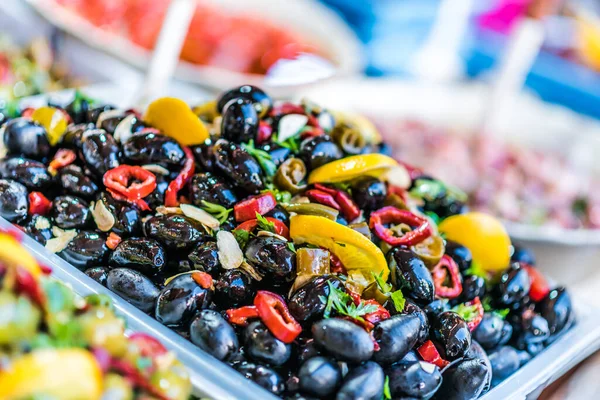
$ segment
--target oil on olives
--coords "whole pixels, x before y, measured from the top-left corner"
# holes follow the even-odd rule
[[[322,275],[314,278],[299,289],[293,294],[288,303],[289,310],[293,317],[301,323],[313,321],[322,316],[325,310],[326,306],[322,299],[327,299],[330,293],[330,285],[337,289],[343,289],[344,285],[340,279],[332,275]]]
[[[541,316],[547,321],[551,336],[561,331],[571,323],[573,318],[573,312],[571,300],[568,292],[564,287],[560,287],[549,292],[547,296],[544,298],[539,306]]]
[[[490,369],[484,360],[480,359],[465,359],[449,366],[442,375],[442,385],[432,398],[439,400],[456,400],[475,399],[481,395],[488,385],[491,373]]]
[[[206,309],[200,311],[193,320],[190,325],[190,340],[197,346],[219,360],[226,360],[239,350],[239,345],[237,336],[232,326],[216,311]]]
[[[116,268],[109,272],[107,280],[107,287],[127,301],[144,312],[149,313],[154,307],[155,301],[159,294],[159,290],[150,279],[137,271],[125,268]]]
[[[52,203],[51,215],[55,225],[62,229],[80,229],[88,227],[91,224],[92,218],[88,203],[77,197],[69,195],[57,197]]]
[[[58,255],[66,261],[78,268],[82,270],[91,267],[104,264],[107,259],[109,250],[106,245],[106,236],[95,232],[83,231],[76,235],[74,239]]]
[[[190,321],[193,316],[197,311],[208,307],[212,298],[213,292],[213,288],[205,288],[196,282],[191,273],[185,273],[175,276],[161,291],[157,298],[155,310],[155,318],[160,322],[167,326],[180,327],[184,324]]]
[[[26,186],[28,190],[37,191],[41,191],[46,189],[52,184],[52,178],[48,172],[46,166],[41,162],[19,157],[14,157],[0,162],[0,178],[14,180]]]
[[[113,136],[102,130],[97,129],[84,132],[81,152],[86,166],[98,177],[102,177],[109,170],[115,168],[120,165],[121,159],[121,151]]]
[[[284,381],[280,375],[272,369],[262,365],[247,362],[244,362],[234,365],[234,368],[247,379],[251,380],[260,386],[276,395],[282,394],[285,388]]]
[[[259,271],[264,278],[271,281],[277,285],[292,282],[296,276],[296,254],[289,249],[285,241],[271,237],[256,237],[249,241],[246,247],[245,255],[249,263]]]
[[[238,198],[232,189],[229,184],[218,178],[214,175],[208,172],[194,175],[191,180],[189,185],[191,200],[193,204],[201,208],[205,206],[205,202],[216,204],[230,209],[234,204],[238,202]]]
[[[249,153],[240,146],[223,139],[219,139],[215,144],[213,149],[214,153],[216,169],[232,181],[236,186],[251,194],[255,194],[264,189],[264,183],[262,179],[263,172],[257,160],[252,157]]]
[[[413,361],[411,362],[402,362],[392,366],[386,372],[389,379],[389,387],[392,398],[406,398],[429,399],[438,389],[442,383],[442,376],[438,367],[432,364],[421,361]]]
[[[49,156],[51,149],[45,128],[41,125],[27,118],[14,118],[5,125],[4,130],[0,132],[4,132],[3,141],[9,155],[20,155],[38,160],[43,160]]]
[[[513,266],[506,272],[502,276],[500,282],[496,287],[498,294],[496,297],[500,302],[506,305],[514,304],[522,300],[529,292],[531,284],[529,276],[526,270],[522,268],[517,264],[513,264]]]
[[[343,157],[343,152],[335,142],[327,135],[322,135],[318,136],[312,137],[306,139],[301,143],[299,157],[302,159],[309,170],[313,170],[328,163],[339,159]]]
[[[381,366],[373,361],[369,361],[354,368],[345,377],[343,383],[336,396],[336,400],[351,400],[355,399],[374,400],[380,400],[383,396],[383,389],[385,377]]]
[[[419,333],[417,341],[417,344],[420,344],[428,340],[429,336],[429,330],[430,326],[428,317],[425,311],[412,301],[408,299],[405,302],[404,311],[403,309],[402,314],[410,314],[415,315],[419,318],[420,324]]]
[[[472,255],[470,250],[464,246],[458,243],[448,239],[446,239],[445,248],[445,253],[449,256],[455,261],[461,272],[463,272],[470,268],[472,263]]]
[[[275,337],[261,321],[253,321],[244,329],[244,342],[246,354],[255,361],[273,366],[279,366],[287,362],[291,355],[291,346],[281,341]]]
[[[496,313],[492,312],[490,313],[486,312],[483,317],[480,323],[472,333],[473,338],[485,349],[492,349],[508,342],[512,334],[513,330],[512,326]]]
[[[217,109],[219,113],[224,114],[227,105],[234,99],[244,99],[250,101],[258,114],[262,119],[272,107],[272,99],[261,89],[251,85],[244,85],[230,90],[222,94],[217,103]]]
[[[471,342],[471,334],[466,322],[457,314],[450,311],[446,311],[433,320],[432,327],[432,335],[435,341],[441,346],[443,354],[443,358],[449,360],[455,360],[464,356],[469,349]]]
[[[105,286],[107,285],[107,281],[109,270],[108,268],[104,267],[93,267],[85,270],[84,273],[91,278],[102,285]]]
[[[353,323],[345,320],[334,318],[320,320],[312,326],[312,333],[316,344],[326,352],[338,360],[359,363],[368,360],[372,357],[374,350],[374,344],[370,336],[364,329]]]
[[[375,352],[372,359],[380,364],[391,364],[401,360],[416,344],[420,336],[421,322],[418,316],[414,314],[399,314],[376,324],[372,332],[375,340],[379,347],[379,351]]]
[[[228,102],[222,112],[221,135],[223,138],[236,143],[247,143],[255,139],[258,131],[259,120],[257,112],[253,105],[252,101],[242,98],[237,98]]]
[[[121,241],[110,255],[109,264],[114,267],[121,267],[133,269],[138,271],[149,277],[151,277],[161,272],[167,261],[165,252],[161,245],[156,240],[145,238],[132,238]]]
[[[160,165],[166,168],[181,166],[185,160],[186,156],[181,146],[173,139],[167,136],[155,133],[146,133],[143,132],[132,135],[129,139],[123,146],[123,153],[125,158],[130,162],[141,165],[154,164]]]
[[[0,216],[10,222],[19,222],[27,216],[28,206],[28,193],[25,186],[15,181],[10,180],[0,179]]]
[[[214,300],[217,305],[223,308],[233,308],[250,301],[254,296],[256,291],[251,277],[244,272],[237,269],[233,269],[225,272],[215,281],[215,296]]]
[[[65,193],[80,197],[86,199],[91,199],[98,192],[98,187],[95,182],[86,175],[80,167],[73,165],[68,166],[60,169],[58,175],[58,180],[61,187]]]
[[[354,200],[359,207],[364,210],[375,210],[381,207],[387,195],[387,188],[385,183],[376,178],[370,177],[362,177],[352,181],[352,195]]]
[[[426,302],[430,302],[434,300],[435,292],[433,279],[425,264],[413,251],[408,248],[402,247],[396,247],[388,252],[388,260],[392,274],[392,281],[398,287],[402,288],[404,294],[418,301]]]
[[[169,249],[189,249],[202,240],[204,231],[199,222],[185,216],[179,215],[164,215],[150,218],[145,225],[145,232],[148,237],[157,240]]]

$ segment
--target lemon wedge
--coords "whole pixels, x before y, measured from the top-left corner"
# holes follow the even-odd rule
[[[379,177],[398,165],[397,161],[387,156],[380,154],[367,154],[348,157],[328,163],[316,169],[309,175],[308,184],[319,183],[325,183],[342,182],[366,175],[368,176]]]
[[[207,127],[184,101],[176,98],[164,97],[154,101],[148,106],[145,114],[143,120],[150,125],[160,130],[163,134],[177,140],[182,146],[190,146],[202,144],[205,140],[209,138],[209,133]]]

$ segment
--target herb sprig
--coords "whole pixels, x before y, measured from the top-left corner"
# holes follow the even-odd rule
[[[337,288],[330,282],[328,280],[329,290],[329,296],[325,299],[324,295],[320,297],[321,301],[325,302],[326,306],[324,314],[324,318],[331,318],[331,312],[334,311],[341,315],[347,316],[360,321],[364,321],[363,316],[377,311],[378,309],[377,305],[372,304],[368,304],[362,301],[357,305],[354,302],[351,296],[344,291]]]
[[[228,209],[221,205],[206,201],[207,200],[202,200],[202,204],[201,208],[212,215],[222,224],[228,219],[230,214],[233,210],[233,208]]]
[[[274,176],[277,170],[276,166],[272,159],[271,155],[267,152],[261,149],[256,148],[252,139],[246,144],[242,144],[243,148],[253,157],[255,158],[267,176],[270,177]]]

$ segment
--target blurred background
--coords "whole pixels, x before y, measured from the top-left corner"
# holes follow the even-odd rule
[[[576,288],[589,302],[600,302],[596,293],[600,285],[600,273],[595,266],[600,255],[600,110],[600,3],[596,0],[229,0],[197,0],[173,80],[167,90],[193,103],[206,99],[227,88],[246,83],[258,85],[280,98],[309,98],[328,107],[366,115],[389,144],[391,153],[471,194],[470,208],[492,212],[504,220],[514,241],[535,249],[539,266],[556,279]],[[80,86],[99,96],[126,106],[140,89],[171,0],[1,0],[0,5],[0,121],[21,106],[20,100],[28,96]],[[585,378],[588,367],[583,367],[554,393],[554,398],[582,398],[571,383]]]

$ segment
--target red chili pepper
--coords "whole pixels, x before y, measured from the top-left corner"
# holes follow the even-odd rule
[[[139,388],[151,395],[154,398],[161,400],[169,400],[169,398],[163,394],[161,390],[157,389],[142,373],[138,368],[132,365],[131,362],[123,359],[113,358],[112,357],[109,369],[119,372],[126,379],[133,384],[134,388]]]
[[[328,187],[318,183],[314,185],[316,191],[325,192],[334,198],[331,206],[341,211],[345,218],[349,221],[356,219],[360,214],[360,209],[348,194],[344,191]],[[319,202],[320,202],[318,196],[313,200]],[[320,198],[325,199],[324,195],[319,194]],[[306,194],[310,197],[309,190]],[[326,201],[330,201],[328,196]],[[336,207],[332,204],[337,204],[337,207]],[[320,204],[331,205],[325,203]]]
[[[276,105],[271,109],[270,114],[271,117],[276,117],[284,115],[293,114],[298,114],[305,115],[305,111],[303,107],[297,104],[287,102]]]
[[[435,365],[442,369],[447,366],[449,362],[441,358],[441,357],[433,342],[429,340],[422,345],[417,349],[417,351],[423,360],[430,363]]]
[[[118,193],[127,199],[132,201],[139,200],[149,195],[155,190],[157,185],[155,175],[151,172],[139,166],[121,165],[104,173],[103,182],[106,188]]]
[[[524,263],[520,263],[522,267],[526,270],[529,276],[531,284],[529,294],[530,298],[535,302],[538,302],[545,298],[550,291],[549,286],[545,278],[541,272],[534,267],[530,265]]]
[[[272,292],[262,290],[257,292],[254,302],[260,318],[274,336],[285,343],[292,343],[301,332],[302,328],[298,322],[291,315],[282,297]]]
[[[370,222],[369,224],[370,228],[375,230],[375,233],[380,239],[393,246],[403,245],[406,246],[412,246],[418,244],[432,235],[432,230],[429,222],[425,217],[418,216],[407,210],[401,210],[392,206],[386,206],[377,211],[371,213]],[[383,225],[392,223],[397,224],[405,223],[414,229],[401,237],[394,236],[392,231]]]
[[[32,118],[31,117],[35,111],[35,108],[31,107],[26,107],[28,108],[23,109],[21,113],[21,117],[30,118]]]
[[[179,202],[177,196],[178,192],[187,184],[189,180],[195,172],[195,160],[192,151],[187,147],[183,147],[186,156],[186,160],[183,168],[180,173],[169,185],[165,193],[165,207],[175,207],[179,206]]]
[[[326,192],[316,189],[312,189],[305,192],[306,196],[310,198],[309,199],[313,201],[333,208],[337,210],[341,210],[341,206],[335,201],[334,196]]]
[[[346,320],[355,324],[359,326],[368,332],[371,332],[374,327],[374,324],[366,320],[365,319],[361,320],[347,316],[339,316],[338,318]]]
[[[242,222],[256,218],[256,213],[263,215],[274,209],[277,204],[276,198],[274,196],[270,191],[265,193],[251,197],[234,205],[234,215],[237,222]]]
[[[160,341],[149,335],[144,333],[135,333],[129,336],[129,341],[134,343],[138,347],[140,351],[142,356],[147,357],[153,358],[164,354],[168,352],[168,351]]]
[[[477,314],[472,318],[470,320],[466,321],[469,329],[472,333],[474,331],[481,322],[484,314],[484,309],[479,297],[475,297],[472,301],[467,303],[466,305],[475,307],[477,311]]]
[[[330,269],[332,273],[338,274],[347,275],[347,271],[341,261],[335,254],[331,253],[330,256]]]
[[[364,315],[364,319],[372,324],[375,324],[386,319],[390,318],[391,316],[388,310],[383,307],[380,303],[373,299],[363,300],[364,303],[377,306],[377,310],[371,313]]]
[[[196,272],[192,272],[191,276],[194,281],[203,288],[206,289],[213,287],[213,280],[211,275],[205,272],[199,271],[194,271]]]
[[[34,278],[29,271],[22,268],[16,268],[16,288],[17,293],[21,293],[29,297],[32,301],[41,306],[44,307],[46,300],[45,294],[40,285],[39,281]]]
[[[266,142],[270,140],[271,136],[272,136],[273,130],[271,125],[265,121],[260,121],[257,135],[256,140],[257,144],[261,144]]]
[[[325,192],[333,196],[334,196],[337,194],[338,190],[324,185],[319,183],[315,183],[317,184],[314,184],[314,188],[321,191]]]
[[[249,318],[258,318],[259,316],[256,306],[245,306],[235,309],[228,309],[226,312],[229,322],[236,325],[246,325]]]
[[[28,194],[29,202],[29,215],[47,215],[52,207],[52,202],[48,199],[40,192],[32,192]]]
[[[45,275],[50,275],[52,272],[52,268],[44,264],[39,263],[39,268],[40,266],[41,272]]]
[[[124,201],[137,206],[140,210],[145,211],[150,211],[151,209],[147,202],[141,199],[137,200],[131,200],[127,198],[119,193],[111,189],[107,188],[107,191],[111,194],[113,198],[119,201]]]
[[[266,217],[267,221],[268,221],[274,224],[276,234],[284,237],[289,240],[289,230],[287,226],[281,221],[275,218],[270,217]],[[253,220],[249,220],[242,223],[235,228],[235,230],[244,230],[249,232],[253,232],[258,225],[258,220],[254,218]]]
[[[113,250],[117,249],[116,248],[122,240],[122,238],[115,233],[111,232],[108,237],[106,241],[106,245],[109,249]]]
[[[447,255],[444,255],[432,271],[432,275],[435,286],[435,294],[440,297],[451,299],[458,297],[462,291],[462,286],[459,269],[455,261]],[[445,286],[445,282],[449,280],[451,286]]]
[[[392,185],[388,185],[387,191],[388,195],[392,194],[396,195],[401,198],[405,203],[407,199],[407,191],[404,189],[400,187]]]
[[[49,165],[49,170],[54,171],[58,171],[58,170],[67,166],[73,163],[76,159],[76,154],[73,150],[67,149],[59,149],[56,153],[53,159]]]

